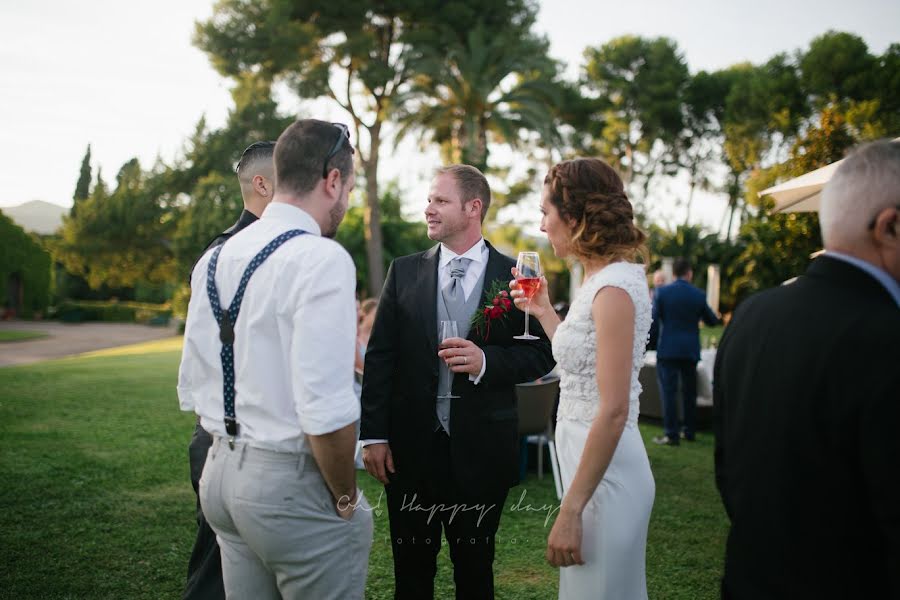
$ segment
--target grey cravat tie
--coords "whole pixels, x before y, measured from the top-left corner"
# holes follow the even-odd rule
[[[458,257],[450,260],[450,271],[451,279],[449,283],[442,288],[442,295],[449,314],[451,318],[458,321],[465,318],[465,296],[462,283],[462,279],[464,278],[471,259],[467,258]]]

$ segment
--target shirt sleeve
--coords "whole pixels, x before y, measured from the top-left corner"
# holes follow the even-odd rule
[[[356,338],[355,268],[350,257],[343,248],[332,242],[316,246],[314,251],[322,254],[309,264],[303,264],[303,273],[294,281],[297,288],[290,353],[291,376],[295,407],[301,427],[306,434],[323,435],[337,430],[360,419],[360,406],[353,389],[354,358]]]
[[[361,443],[363,447],[365,447],[371,445],[383,443],[388,443],[388,439],[366,439],[364,440],[360,440]]]
[[[475,385],[479,384],[485,373],[486,369],[486,357],[482,349],[482,364],[480,372],[477,376],[470,374],[469,377],[469,381]]]
[[[200,287],[206,283],[206,272],[208,261],[203,256],[197,263],[191,277],[191,293],[186,320],[181,361],[178,374],[177,393],[181,411],[191,412],[195,411],[197,406],[196,399],[195,377],[198,348],[194,338],[194,331],[196,324],[200,301],[205,298],[205,293]]]

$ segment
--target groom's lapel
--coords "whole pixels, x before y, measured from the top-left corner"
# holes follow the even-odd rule
[[[489,251],[488,261],[485,270],[485,274],[483,283],[483,287],[480,293],[481,298],[478,304],[478,311],[483,307],[486,301],[484,296],[496,280],[507,281],[511,280],[511,274],[502,261],[502,256],[485,238],[485,243]],[[485,341],[482,336],[478,334],[475,327],[472,327],[467,338],[479,345],[484,345]]]
[[[438,345],[437,340],[437,273],[440,243],[423,254],[420,260],[417,280],[414,284],[417,290],[416,299],[419,308],[420,320],[426,334],[429,350],[436,355]],[[437,371],[437,361],[435,361],[435,374]]]

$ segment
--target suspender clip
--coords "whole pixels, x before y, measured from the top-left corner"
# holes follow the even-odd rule
[[[234,417],[225,417],[224,419],[227,433],[229,437],[228,438],[229,447],[232,451],[234,448],[234,439],[238,432],[238,423]]]

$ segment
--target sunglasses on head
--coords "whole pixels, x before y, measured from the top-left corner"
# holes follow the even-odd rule
[[[326,156],[324,161],[323,168],[322,177],[327,179],[328,173],[328,163],[341,149],[344,143],[346,142],[352,155],[355,151],[350,143],[350,138],[349,129],[347,125],[340,123],[331,123],[334,127],[338,129],[340,133],[338,138],[331,150]]]

